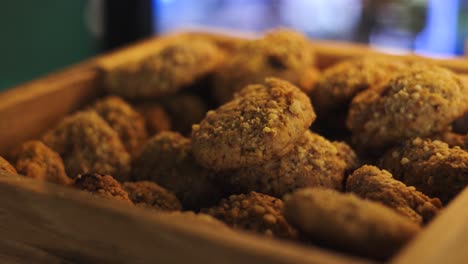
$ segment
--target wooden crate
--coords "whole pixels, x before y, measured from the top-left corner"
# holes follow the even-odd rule
[[[0,172],[0,192],[3,197],[0,201],[0,262],[39,263],[89,262],[98,263],[148,263],[152,262],[165,263],[270,263],[372,263],[372,261],[310,246],[305,246],[286,241],[271,240],[243,232],[235,233],[191,224],[185,220],[168,216],[162,216],[136,207],[102,199],[83,192],[48,183]],[[35,138],[63,117],[103,94],[100,78],[103,71],[158,49],[166,42],[174,38],[204,35],[212,38],[225,48],[243,40],[225,36],[216,36],[199,33],[179,33],[141,42],[113,53],[92,59],[83,63],[7,91],[0,94],[0,155],[7,153],[11,148],[28,139]],[[463,263],[468,261],[468,220],[468,190],[465,190],[416,238],[393,259],[390,263]],[[316,49],[319,67],[323,68],[345,58],[378,52],[362,45],[319,41],[312,41],[312,46]],[[418,58],[422,60],[430,60],[460,73],[468,73],[468,64],[465,58],[438,60]],[[404,56],[412,59],[416,56]]]

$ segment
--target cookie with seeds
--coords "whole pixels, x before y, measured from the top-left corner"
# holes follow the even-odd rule
[[[147,181],[140,181],[136,182],[126,182],[122,184],[123,189],[128,193],[130,199],[135,205],[159,210],[170,211],[180,211],[182,208],[181,204],[177,197],[171,192],[153,182]]]
[[[242,168],[229,173],[223,177],[219,177],[219,181],[226,181],[229,189],[231,193],[246,193],[250,191],[255,191],[274,196],[280,197],[299,188],[308,187],[321,187],[342,190],[345,173],[349,170],[357,167],[357,159],[356,155],[350,147],[344,143],[339,143],[331,142],[317,134],[307,131],[294,145],[293,149],[285,155],[279,158],[268,161],[264,164]]]
[[[224,103],[232,99],[234,94],[247,85],[254,83],[262,82],[267,77],[277,77],[289,81],[305,91],[310,91],[314,83],[314,75],[315,71],[309,71],[314,68],[315,55],[306,37],[298,32],[284,29],[277,29],[266,34],[263,38],[246,42],[243,46],[239,48],[235,54],[228,58],[221,68],[215,75],[213,94],[216,100],[220,103]]]
[[[462,115],[468,104],[468,92],[458,77],[453,72],[437,66],[418,64],[407,70],[395,75],[388,81],[375,88],[359,93],[352,101],[347,121],[347,126],[352,132],[352,140],[360,149],[375,150],[380,150],[397,144],[403,140],[418,136],[428,136],[447,130],[450,123]]]
[[[298,232],[288,224],[282,213],[284,206],[283,202],[279,199],[270,196],[255,192],[251,192],[247,194],[232,195],[227,199],[222,199],[217,206],[211,208],[203,209],[202,212],[212,216],[222,221],[233,228],[246,230],[274,237],[290,239],[298,239]]]
[[[213,111],[208,111],[205,117],[198,125],[194,125],[192,129],[192,137],[193,151],[196,159],[202,166],[215,170],[225,170],[261,164],[284,155],[292,149],[295,142],[300,139],[315,119],[315,114],[309,98],[296,87],[288,82],[274,78],[267,78],[263,83],[249,85],[236,94],[234,99]]]
[[[362,199],[353,194],[343,194],[330,189],[314,188],[305,188],[285,196],[285,204],[284,213],[288,222],[304,234],[305,238],[313,243],[361,256],[385,260],[391,257],[420,232],[421,227],[417,224],[386,207],[378,203]]]
[[[42,141],[50,148],[58,153],[62,158],[65,166],[66,172],[69,177],[74,178],[79,174],[90,173],[95,173],[113,175],[117,180],[122,181],[128,180],[130,168],[130,156],[126,150],[117,133],[94,111],[82,111],[74,114],[65,118],[42,137]]]
[[[119,182],[109,175],[103,175],[95,173],[79,174],[74,180],[73,187],[86,191],[98,196],[109,199],[114,199],[126,202],[131,204],[132,203],[128,196],[128,193],[124,190]]]
[[[105,82],[107,90],[112,94],[119,95],[128,98],[142,98],[157,97],[175,93],[179,91],[184,87],[192,84],[213,71],[222,60],[223,56],[217,46],[207,39],[196,38],[189,40],[179,40],[168,44],[157,52],[139,61],[128,62],[117,67],[107,72],[105,76]]]
[[[109,96],[96,102],[90,109],[95,111],[109,124],[112,129],[116,131],[130,155],[134,155],[139,151],[148,137],[144,118],[136,111],[129,104],[119,97],[115,96]]]
[[[18,174],[15,168],[6,160],[2,157],[0,155],[0,169],[1,171],[5,171],[14,174]]]
[[[175,132],[165,131],[156,135],[149,139],[142,151],[136,158],[133,163],[132,178],[137,181],[152,181],[174,193],[180,200],[184,208],[189,209],[197,209],[214,204],[220,197],[220,192],[213,180],[212,172],[207,170],[196,163],[192,153],[192,145],[190,140]]]
[[[12,160],[19,174],[32,178],[43,180],[59,184],[66,185],[71,184],[71,179],[67,176],[62,159],[59,155],[41,142],[41,141],[34,140],[25,142],[13,151],[12,155]]]
[[[362,198],[378,202],[392,208],[399,213],[407,217],[418,224],[428,223],[433,218],[434,218],[442,207],[441,201],[437,198],[431,198],[418,191],[412,186],[408,186],[401,182],[393,178],[392,174],[385,170],[381,170],[375,166],[365,165],[356,170],[347,178],[346,187],[346,191],[354,193]]]
[[[458,147],[451,148],[445,143],[437,140],[423,139],[418,137],[413,139],[405,141],[402,145],[388,150],[379,162],[378,166],[391,172],[394,177],[407,185],[416,187],[416,189],[431,197],[438,197],[443,203],[447,203],[468,185],[468,152]]]

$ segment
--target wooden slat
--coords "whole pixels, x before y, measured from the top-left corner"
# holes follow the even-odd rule
[[[450,203],[448,207],[444,209],[440,215],[428,226],[424,232],[417,237],[396,257],[390,262],[393,264],[420,263],[430,264],[447,263],[453,264],[462,263],[468,263],[468,215],[467,211],[468,205],[468,189],[465,189],[455,200]]]
[[[5,155],[11,148],[28,139],[30,139],[39,135],[65,115],[75,110],[102,92],[99,85],[99,77],[98,70],[94,68],[90,64],[86,63],[84,65],[62,71],[48,76],[42,79],[30,82],[7,91],[0,93],[0,155]]]
[[[0,201],[0,233],[3,238],[8,238],[9,247],[0,247],[0,256],[12,257],[31,251],[31,258],[58,259],[82,263],[86,262],[99,263],[176,263],[184,264],[189,263],[242,263],[246,264],[315,263],[369,263],[369,261],[344,256],[312,247],[306,247],[283,241],[270,240],[244,233],[239,233],[203,225],[194,225],[186,219],[164,214],[160,214],[116,201],[107,200],[65,187],[5,173],[0,171],[0,192],[3,197]],[[28,256],[23,256],[22,260],[27,260]]]

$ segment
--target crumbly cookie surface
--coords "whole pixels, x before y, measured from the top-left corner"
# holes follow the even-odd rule
[[[395,178],[403,182],[407,185],[416,187],[416,189],[431,197],[436,197],[440,198],[442,202],[446,203],[456,196],[462,190],[468,185],[468,152],[458,147],[450,148],[447,144],[437,140],[423,139],[418,137],[413,139],[405,141],[402,145],[388,150],[379,162],[379,167],[387,170],[391,172]]]
[[[226,62],[216,73],[215,78],[215,85],[213,93],[219,103],[224,103],[232,99],[234,94],[247,85],[263,81],[267,77],[277,77],[289,81],[305,91],[310,91],[314,82],[314,72],[309,71],[313,68],[315,56],[306,37],[299,33],[289,30],[280,29],[270,32],[260,39],[247,42],[233,55]]]
[[[353,194],[342,194],[330,189],[306,188],[285,196],[285,217],[295,227],[306,235],[311,242],[341,250],[358,255],[380,259],[387,259],[393,255],[417,234],[421,229],[419,225],[380,204],[362,199]]]
[[[198,209],[203,206],[208,206],[216,202],[220,194],[218,189],[212,179],[212,172],[205,169],[196,163],[192,153],[192,148],[190,140],[175,132],[164,131],[158,134],[149,139],[139,156],[134,160],[133,165],[132,176],[134,180],[143,181],[152,181],[173,192],[180,200],[185,208],[190,209]]]
[[[441,201],[437,198],[431,198],[416,190],[415,187],[407,186],[403,183],[397,180],[386,170],[381,170],[375,166],[365,165],[356,170],[348,177],[346,185],[346,191],[354,193],[362,198],[378,202],[396,210],[400,214],[405,216],[419,224],[428,223],[438,212],[442,206]]]
[[[251,192],[247,194],[232,195],[226,199],[222,199],[217,206],[202,210],[202,212],[212,216],[222,221],[233,228],[246,230],[275,237],[291,239],[297,239],[298,235],[296,230],[287,223],[282,213],[284,206],[283,202],[277,198],[255,192]]]
[[[202,77],[213,71],[222,60],[223,55],[216,46],[208,40],[198,38],[190,41],[176,41],[168,45],[158,52],[140,61],[130,62],[122,65],[108,72],[105,77],[106,87],[110,93],[119,95],[128,98],[141,98],[156,97],[164,95],[176,93],[185,86],[191,84]]]
[[[119,182],[109,175],[103,175],[95,173],[90,173],[86,174],[81,174],[77,176],[74,180],[73,187],[89,192],[93,194],[104,198],[115,199],[126,202],[132,203],[128,196],[128,193],[124,190]]]
[[[217,170],[235,169],[241,167],[260,164],[287,153],[292,149],[293,145],[304,133],[315,119],[315,113],[308,97],[296,87],[288,82],[273,78],[268,78],[261,84],[254,84],[248,86],[235,95],[233,100],[213,111],[208,111],[205,118],[198,125],[194,125],[192,129],[192,141],[194,154],[198,162],[205,167]]]
[[[124,181],[128,179],[130,168],[130,156],[121,141],[117,133],[94,111],[83,111],[67,117],[43,136],[42,141],[49,147],[60,155],[63,159],[67,175],[72,178],[84,173],[95,173],[113,175],[118,181]]]
[[[132,155],[137,154],[148,137],[144,118],[127,103],[117,96],[110,96],[96,102],[90,109],[94,110],[109,124],[112,129],[116,131],[127,150]]]
[[[350,59],[338,63],[330,67],[323,71],[311,95],[312,100],[318,115],[325,115],[331,111],[337,111],[342,108],[347,109],[352,98],[359,92],[375,85],[390,78],[392,74],[408,67],[407,63],[393,58],[379,57],[371,57],[369,56]]]
[[[26,141],[13,151],[12,155],[12,159],[19,174],[32,178],[43,180],[59,184],[66,185],[71,184],[71,180],[66,174],[63,162],[60,156],[40,141]]]
[[[317,134],[306,131],[302,138],[300,138],[291,151],[282,157],[272,160],[260,165],[246,167],[229,173],[220,180],[227,180],[229,188],[233,193],[246,193],[250,191],[255,191],[271,195],[276,197],[280,197],[299,188],[308,187],[321,187],[342,190],[344,177],[346,171],[355,167],[357,163],[357,159],[356,155],[349,146],[344,143],[335,143],[329,141]]]
[[[123,189],[127,192],[130,199],[135,205],[152,208],[154,209],[168,211],[178,211],[182,209],[181,203],[175,195],[171,192],[153,182],[147,181],[139,181],[137,182],[126,182],[122,184]]]
[[[452,71],[436,66],[419,64],[394,76],[388,81],[375,88],[366,90],[358,94],[353,100],[349,112],[347,123],[348,128],[352,131],[353,142],[361,148],[372,150],[377,150],[388,147],[415,136],[427,136],[441,132],[447,129],[451,122],[462,115],[468,103],[468,90],[462,85],[461,81]]]

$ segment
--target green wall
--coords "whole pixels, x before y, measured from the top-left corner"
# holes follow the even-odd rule
[[[0,90],[4,89],[41,76],[52,71],[80,61],[98,52],[98,43],[90,34],[85,23],[85,8],[87,4],[87,0],[73,0],[69,1],[59,0],[9,0],[0,2]]]

